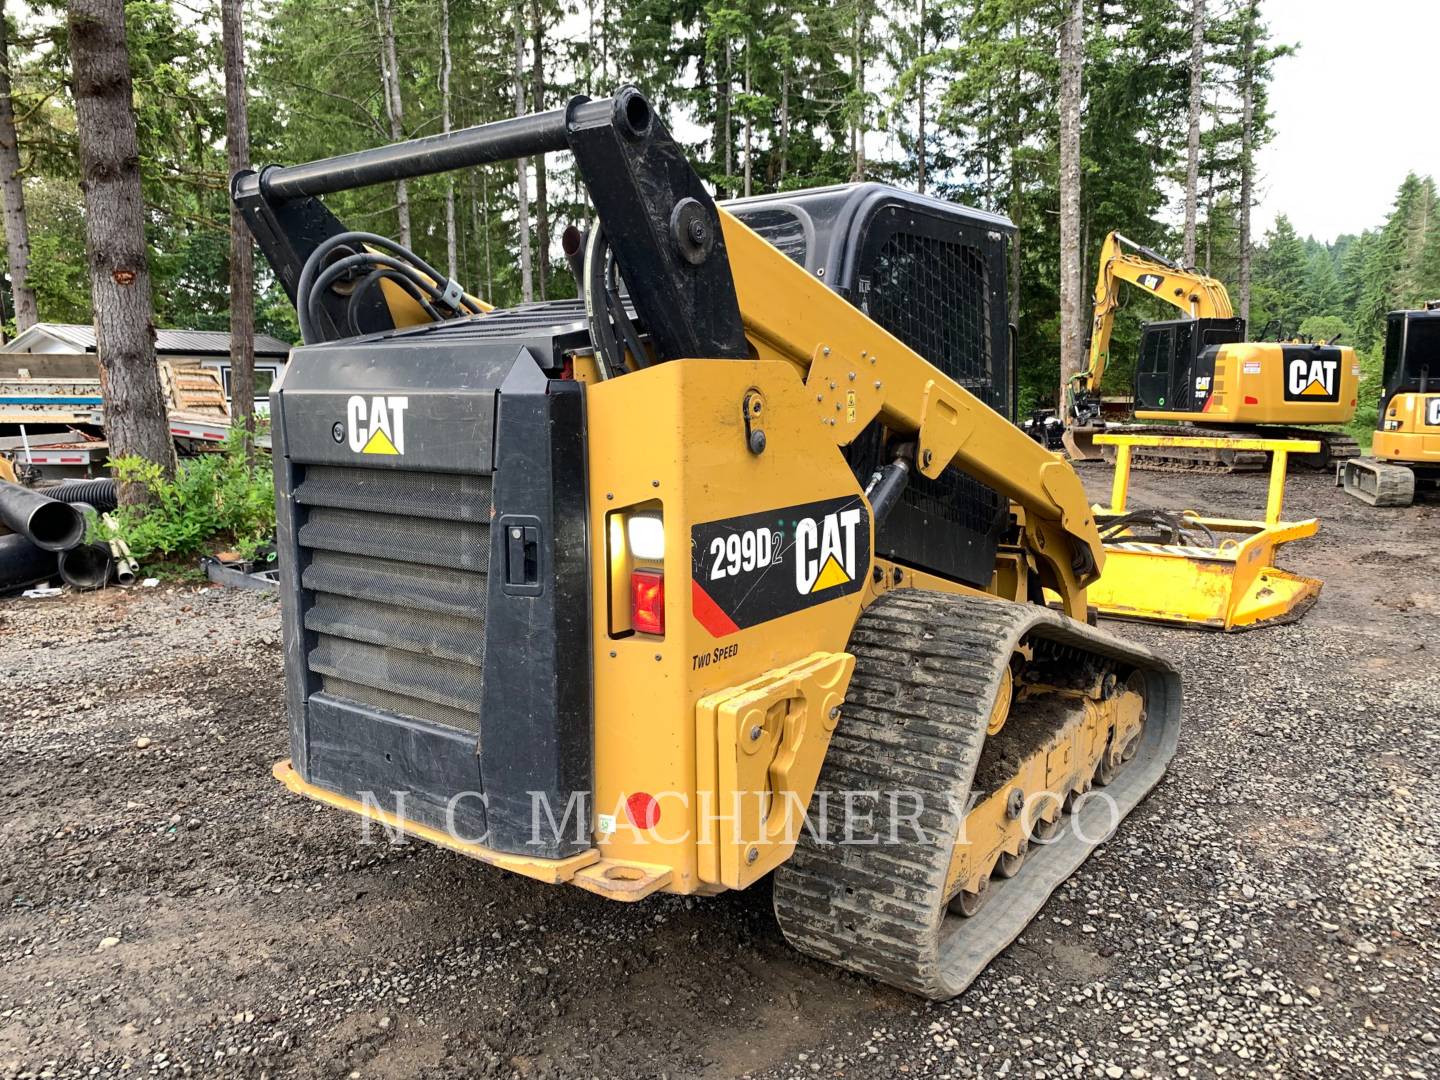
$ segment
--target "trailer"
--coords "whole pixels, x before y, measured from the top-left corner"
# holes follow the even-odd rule
[[[86,478],[102,474],[110,455],[105,436],[104,402],[98,365],[94,355],[0,353],[0,453],[13,460],[20,475],[33,483],[37,479]],[[232,420],[220,373],[214,369],[160,361],[159,368],[171,435],[180,456],[190,456],[220,447],[228,435]]]

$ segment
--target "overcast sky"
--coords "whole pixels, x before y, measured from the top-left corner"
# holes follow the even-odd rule
[[[1297,55],[1277,60],[1271,98],[1276,138],[1259,154],[1258,230],[1267,229],[1278,213],[1287,213],[1299,233],[1326,240],[1382,224],[1398,187],[1408,170],[1440,178],[1440,132],[1435,131],[1436,79],[1440,72],[1440,5],[1434,0],[1263,0],[1262,7],[1276,41],[1300,44]]]

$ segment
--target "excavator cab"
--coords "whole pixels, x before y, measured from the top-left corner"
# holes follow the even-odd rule
[[[1421,310],[1391,312],[1387,317],[1387,330],[1384,360],[1381,411],[1389,415],[1390,407],[1397,397],[1415,393],[1433,405],[1440,397],[1431,397],[1432,392],[1440,396],[1440,300],[1430,302]],[[1422,427],[1440,426],[1440,414],[1432,422],[1429,416],[1423,417]],[[1382,425],[1381,431],[1401,430],[1399,425]],[[1392,419],[1399,420],[1398,407]]]
[[[1222,345],[1241,342],[1245,340],[1245,320],[1238,318],[1184,319],[1149,323],[1144,326],[1134,383],[1136,410],[1163,410],[1173,412],[1202,412],[1211,399],[1210,391],[1214,383],[1216,360]]]
[[[1376,506],[1409,506],[1418,486],[1440,486],[1440,300],[1428,302],[1423,309],[1391,312],[1388,316],[1379,417],[1370,457],[1345,462],[1336,479],[1354,497]]]

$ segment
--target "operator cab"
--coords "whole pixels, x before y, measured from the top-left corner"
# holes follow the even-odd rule
[[[1380,406],[1382,413],[1395,395],[1406,393],[1426,393],[1440,390],[1440,301],[1432,301],[1420,310],[1396,311],[1388,314],[1383,370],[1383,396]]]
[[[1016,400],[1007,299],[1007,242],[1015,227],[1004,217],[874,183],[863,183],[738,199],[720,204],[759,235],[993,409],[1014,421]],[[886,558],[983,587],[993,576],[995,551],[1008,516],[1009,500],[954,468],[935,480],[913,472],[898,504],[877,532],[876,551]],[[894,455],[886,452],[887,432],[876,422],[846,449],[846,456],[862,485]]]
[[[1144,325],[1135,377],[1135,411],[1200,412],[1209,397],[1214,376],[1216,360],[1221,346],[1245,341],[1246,325],[1242,318],[1201,318],[1154,322]]]

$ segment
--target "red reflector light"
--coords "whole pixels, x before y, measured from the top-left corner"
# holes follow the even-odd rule
[[[631,621],[633,629],[638,632],[663,636],[665,628],[664,607],[664,580],[662,571],[651,569],[635,569],[631,575]]]
[[[1248,405],[1258,405],[1260,400],[1256,397],[1251,395],[1245,395],[1244,399],[1244,403]]]
[[[632,824],[638,829],[649,829],[654,827],[660,819],[660,808],[658,802],[652,795],[642,792],[638,792],[629,796],[626,802],[626,812]]]

